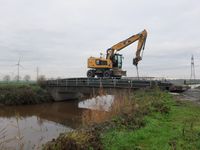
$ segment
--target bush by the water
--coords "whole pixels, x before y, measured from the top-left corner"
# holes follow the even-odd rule
[[[36,104],[44,102],[52,101],[52,99],[51,97],[45,89],[43,89],[36,84],[1,84],[0,87],[0,104],[11,105],[31,104]]]

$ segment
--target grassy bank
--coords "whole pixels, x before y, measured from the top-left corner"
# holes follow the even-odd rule
[[[74,131],[70,133],[63,134],[57,139],[47,144],[43,149],[80,149],[84,150],[88,149],[123,150],[132,150],[136,149],[147,150],[151,149],[158,150],[162,149],[166,150],[171,149],[173,150],[178,149],[200,149],[200,107],[190,102],[184,102],[176,99],[169,94],[158,90],[151,91],[139,91],[131,95],[129,98],[130,104],[129,102],[130,107],[124,107],[114,116],[107,121],[99,124],[94,124],[84,128]]]
[[[103,134],[102,138],[105,150],[106,149],[148,149],[166,150],[171,149],[181,149],[179,150],[185,149],[189,150],[191,149],[195,150],[200,149],[200,107],[188,102],[176,101],[169,95],[165,93],[159,93],[162,95],[156,95],[156,99],[166,106],[170,110],[166,113],[162,113],[162,111],[155,111],[151,104],[150,106],[152,110],[149,114],[144,117],[145,126],[134,131],[130,130],[126,128],[121,130],[116,128],[108,130]],[[149,99],[150,98],[141,96],[145,99]]]
[[[52,101],[52,99],[46,90],[42,89],[41,87],[36,84],[20,83],[1,83],[0,86],[0,104],[7,105],[13,105],[30,104],[36,104],[44,102]]]

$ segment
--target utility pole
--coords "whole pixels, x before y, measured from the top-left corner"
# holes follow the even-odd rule
[[[19,60],[17,64],[16,63],[17,67],[17,82],[19,82],[19,76],[20,72],[19,74],[20,61],[20,57]]]
[[[191,61],[191,73],[190,80],[195,80],[195,72],[194,59],[193,55],[192,54]]]
[[[18,73],[17,80],[19,83],[19,64],[17,65],[18,67]]]
[[[38,82],[39,74],[39,68],[37,66],[36,70],[37,74],[37,80]]]

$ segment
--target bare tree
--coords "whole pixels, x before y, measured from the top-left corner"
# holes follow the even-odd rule
[[[45,85],[46,78],[45,75],[40,75],[38,78],[37,83],[42,87],[46,86]]]
[[[11,79],[10,75],[5,75],[3,78],[4,81],[9,82]]]
[[[25,75],[24,78],[25,81],[28,82],[29,82],[31,78],[30,75]]]
[[[21,76],[16,75],[14,78],[15,81],[19,81],[21,78]]]
[[[46,79],[45,75],[40,75],[38,78],[38,80],[43,81],[47,80]]]

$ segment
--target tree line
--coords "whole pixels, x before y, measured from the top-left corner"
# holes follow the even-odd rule
[[[20,80],[27,81],[27,82],[31,80],[31,76],[30,75],[26,75],[23,77],[17,75],[13,78],[12,79],[10,75],[6,75],[3,77],[3,81],[8,81],[6,82],[13,81],[17,81],[19,79]]]

